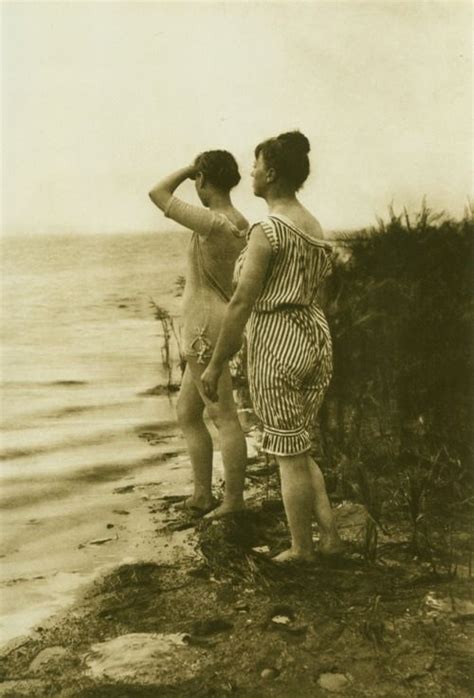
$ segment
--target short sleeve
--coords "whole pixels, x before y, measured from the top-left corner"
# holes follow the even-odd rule
[[[171,196],[164,211],[165,216],[177,222],[195,232],[201,235],[206,236],[212,232],[216,223],[216,215],[203,207],[196,206],[188,204],[176,197]]]
[[[256,226],[260,226],[264,233],[272,249],[274,255],[278,253],[280,246],[278,235],[274,224],[271,220],[265,219],[254,224],[250,227],[247,236],[248,240],[252,231]]]

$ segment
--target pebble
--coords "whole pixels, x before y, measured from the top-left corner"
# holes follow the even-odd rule
[[[344,674],[336,673],[325,673],[320,675],[318,683],[323,689],[329,692],[337,693],[342,691],[348,686],[349,682],[348,678]]]
[[[266,680],[270,680],[276,678],[278,675],[278,670],[274,668],[266,668],[261,671],[260,677]]]

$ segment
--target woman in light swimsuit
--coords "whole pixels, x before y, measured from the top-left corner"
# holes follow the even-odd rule
[[[300,132],[290,132],[270,139],[256,146],[253,185],[255,195],[266,199],[270,215],[249,230],[247,247],[236,264],[237,287],[228,307],[211,361],[202,378],[205,394],[215,400],[218,380],[225,362],[239,347],[243,330],[247,323],[249,387],[254,407],[264,426],[263,449],[276,456],[280,469],[283,500],[291,535],[291,547],[277,556],[275,561],[311,560],[313,556],[312,515],[314,511],[320,530],[319,551],[329,554],[341,551],[341,543],[335,525],[321,470],[310,456],[309,426],[314,420],[332,374],[332,346],[328,325],[317,300],[318,288],[330,269],[331,251],[318,222],[298,200],[296,194],[309,174],[309,142]]]
[[[194,475],[194,494],[184,502],[184,508],[197,517],[210,512],[215,506],[211,492],[213,446],[211,437],[203,418],[204,407],[217,428],[225,473],[225,488],[223,502],[212,514],[216,516],[240,510],[244,507],[243,494],[246,459],[246,443],[238,418],[232,391],[232,382],[227,362],[223,362],[215,402],[207,399],[202,389],[201,375],[211,356],[232,290],[232,278],[235,261],[244,247],[248,222],[232,204],[230,191],[241,179],[234,157],[226,151],[215,150],[201,153],[191,165],[173,173],[159,182],[150,192],[150,198],[167,216],[193,231],[187,254],[187,270],[183,304],[183,329],[185,353],[187,363],[177,404],[178,420],[187,444]],[[197,194],[205,208],[187,204],[173,195],[177,187],[188,178],[194,180]]]

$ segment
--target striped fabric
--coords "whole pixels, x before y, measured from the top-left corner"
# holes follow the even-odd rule
[[[308,428],[317,413],[332,375],[332,347],[329,329],[323,312],[316,302],[318,286],[330,270],[332,249],[328,243],[314,239],[281,217],[271,215],[260,224],[272,247],[273,255],[270,271],[263,289],[255,305],[247,326],[248,346],[248,367],[250,391],[255,411],[263,423],[264,431],[263,450],[276,455],[293,455],[307,451],[311,446]],[[236,268],[237,277],[244,262],[244,252]]]

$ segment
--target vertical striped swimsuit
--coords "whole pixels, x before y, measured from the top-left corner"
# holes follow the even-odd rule
[[[264,426],[263,450],[276,455],[293,455],[307,451],[311,446],[308,427],[316,415],[332,375],[332,345],[327,321],[316,301],[317,288],[331,269],[332,248],[327,242],[316,239],[296,227],[283,216],[271,215],[259,223],[271,245],[273,254],[266,280],[252,312],[247,326],[249,387],[255,411]],[[235,275],[237,280],[245,260],[245,249],[236,264]]]

